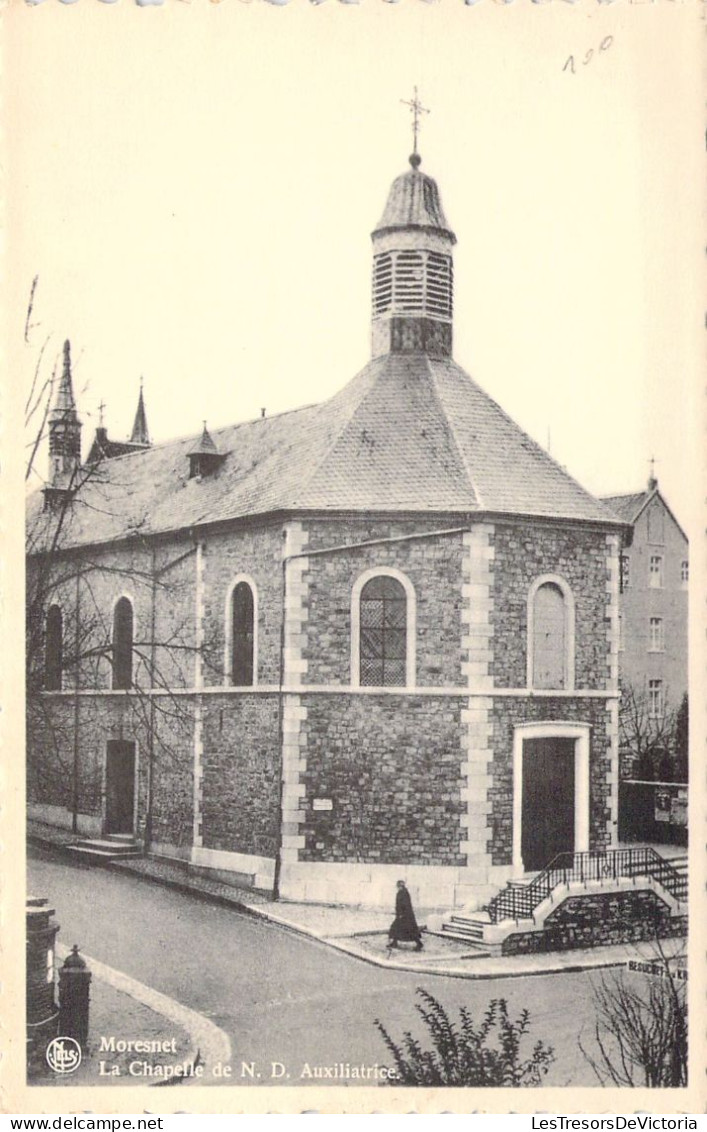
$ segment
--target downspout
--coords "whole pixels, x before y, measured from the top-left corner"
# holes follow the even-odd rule
[[[280,631],[278,688],[278,746],[277,750],[278,760],[277,770],[278,784],[278,824],[272,894],[273,901],[279,900],[279,892],[282,858],[282,843],[284,819],[283,801],[284,797],[284,678],[285,634],[287,582],[287,566],[292,556],[284,556],[282,562],[282,613]]]
[[[147,789],[144,846],[144,852],[149,852],[152,840],[154,759],[155,742],[154,738],[155,716],[154,679],[156,661],[156,600],[157,588],[156,555],[154,542],[151,544],[151,603],[150,626],[150,669],[149,673],[150,689],[148,721],[148,744]]]
[[[72,833],[78,833],[79,783],[79,719],[80,699],[79,695],[80,681],[80,657],[79,648],[80,614],[79,606],[80,600],[80,582],[81,568],[78,564],[76,575],[75,610],[75,679],[74,702],[73,752]]]

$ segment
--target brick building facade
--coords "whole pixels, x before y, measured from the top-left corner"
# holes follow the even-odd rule
[[[419,904],[442,907],[487,898],[511,877],[540,868],[560,850],[604,849],[617,839],[619,558],[624,523],[574,482],[452,359],[453,245],[435,181],[420,171],[418,155],[395,181],[373,240],[373,358],[341,392],[319,405],[160,445],[149,444],[144,404],[133,444],[120,452],[102,435],[83,466],[68,352],[51,428],[51,480],[29,507],[30,684],[28,734],[29,813],[87,834],[130,833],[151,853],[171,855],[297,899],[389,906],[395,882],[403,874]]]
[[[658,711],[677,708],[688,689],[688,606],[689,548],[687,536],[660,491],[657,479],[651,475],[646,491],[607,498],[603,501],[622,519],[631,525],[631,534],[622,550],[620,607],[621,623],[619,663],[621,682],[652,702],[652,708]]]

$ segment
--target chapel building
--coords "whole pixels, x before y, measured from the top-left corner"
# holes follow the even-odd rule
[[[624,521],[582,488],[453,361],[454,233],[445,216],[436,182],[421,169],[417,153],[392,187],[372,240],[372,359],[327,402],[166,443],[150,444],[143,399],[131,441],[117,449],[101,434],[83,465],[69,351],[50,428],[50,480],[29,506],[29,639],[37,641],[29,676],[28,791],[31,815],[89,837],[130,837],[142,848],[293,899],[388,907],[400,876],[423,907],[452,907],[489,898],[510,879],[541,869],[560,852],[603,851],[617,838],[619,567]]]

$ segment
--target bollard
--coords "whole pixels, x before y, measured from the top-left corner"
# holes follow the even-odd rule
[[[84,1051],[87,1044],[89,1024],[89,989],[91,974],[79,952],[78,946],[74,944],[59,973],[59,1031],[62,1036],[74,1038]]]
[[[37,898],[29,896],[26,903],[26,1002],[27,1058],[28,1068],[33,1069],[36,1064],[43,1065],[45,1052],[48,1044],[57,1034],[58,1013],[55,1001],[54,968],[54,947],[59,925],[50,918],[55,915],[46,898]]]

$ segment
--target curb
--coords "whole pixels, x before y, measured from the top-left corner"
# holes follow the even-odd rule
[[[454,967],[410,965],[365,952],[343,939],[324,935],[315,930],[298,925],[255,907],[246,907],[250,913],[293,933],[308,937],[326,946],[339,951],[361,961],[380,968],[423,975],[471,980],[486,980],[529,977],[582,972],[624,966],[625,958],[603,958],[596,956],[599,961],[590,963],[551,964],[541,969],[514,969],[506,971],[476,971]],[[483,961],[471,959],[470,963]]]
[[[181,880],[170,877],[152,875],[132,868],[128,862],[110,860],[100,867],[123,873],[182,893],[203,901],[222,906],[270,923],[282,929],[312,940],[370,965],[388,970],[424,975],[472,980],[491,980],[576,973],[624,966],[627,957],[596,955],[590,962],[578,960],[561,963],[549,958],[546,966],[526,968],[515,966],[508,970],[473,970],[469,968],[449,967],[431,964],[427,966],[411,965],[366,952],[350,941],[356,933],[349,937],[338,937],[324,934],[316,929],[304,926],[277,914],[259,904],[250,904],[240,896],[231,897],[222,893],[212,893],[185,879]],[[65,846],[42,838],[39,834],[30,833],[27,838],[30,843],[57,851],[64,857],[70,857]],[[483,962],[482,957],[467,961],[474,964]],[[458,960],[449,962],[458,964]]]
[[[231,1043],[228,1035],[208,1019],[173,999],[134,979],[125,973],[110,967],[82,951],[82,956],[92,974],[98,979],[180,1026],[190,1037],[192,1048],[177,1064],[185,1066],[187,1070],[184,1074],[148,1083],[149,1087],[200,1082],[205,1083],[188,1071],[198,1064],[206,1066],[217,1062],[228,1063],[231,1059]],[[58,958],[65,958],[72,950],[64,944],[57,944],[56,953]]]

